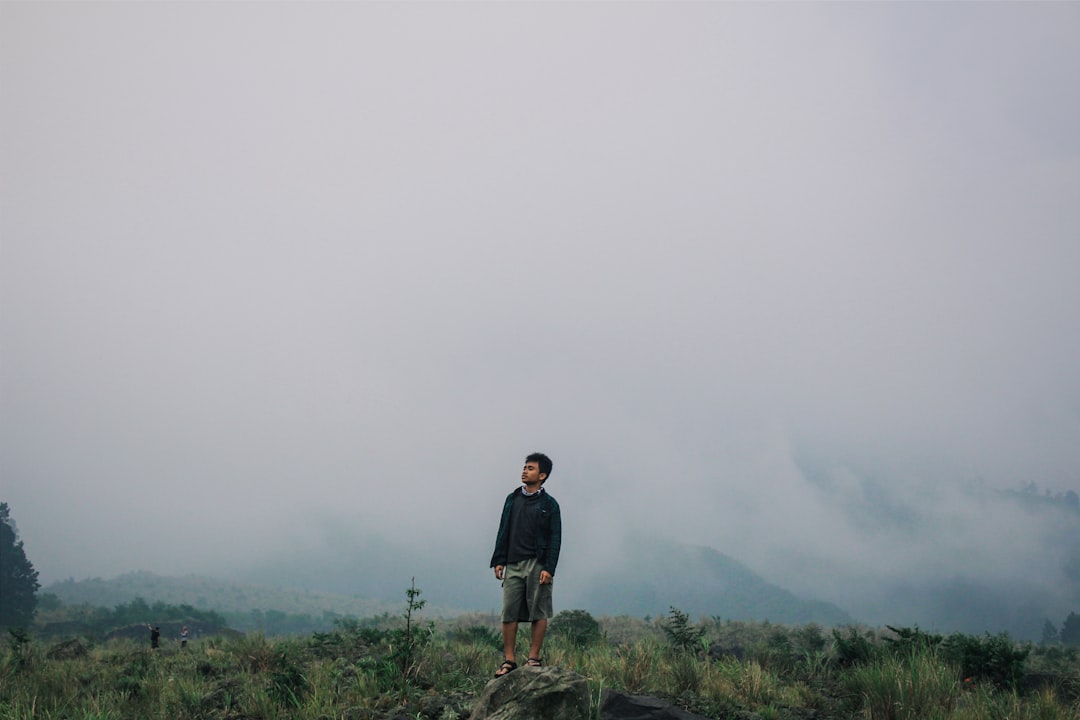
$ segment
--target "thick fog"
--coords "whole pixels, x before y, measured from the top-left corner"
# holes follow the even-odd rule
[[[610,560],[627,532],[716,548],[789,590],[849,607],[876,602],[885,583],[982,580],[1042,588],[1058,609],[1080,609],[1061,533],[1075,533],[1077,517],[1026,511],[1000,494],[1035,482],[1040,494],[1080,488],[1080,5],[1070,3],[856,4],[624,3],[4,3],[0,16],[0,499],[9,502],[28,555],[45,582],[146,570],[167,574],[228,574],[296,552],[320,559],[350,550],[343,537],[393,541],[462,568],[461,583],[490,582],[487,566],[503,496],[517,485],[524,454],[540,449],[556,462],[547,488],[563,506],[565,583],[588,583],[589,569]]]

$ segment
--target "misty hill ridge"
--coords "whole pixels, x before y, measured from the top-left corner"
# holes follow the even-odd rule
[[[688,546],[652,538],[627,541],[600,572],[582,573],[569,567],[559,575],[565,578],[557,597],[557,609],[585,609],[594,615],[659,616],[673,606],[695,617],[712,616],[734,620],[762,620],[791,625],[814,623],[829,626],[852,624],[853,618],[832,603],[804,599],[761,578],[747,566],[711,548]],[[197,576],[167,577],[144,571],[129,573],[110,579],[65,580],[42,589],[58,596],[63,603],[111,607],[140,597],[150,603],[185,604],[226,613],[246,613],[253,609],[320,615],[324,612],[361,617],[400,612],[405,584],[388,573],[381,578],[380,567],[368,564],[363,554],[344,553],[346,566],[308,564],[303,573],[290,562],[279,562],[275,574],[281,577],[302,577],[307,587],[325,587],[318,582],[320,577],[340,592],[294,588],[265,582],[245,584]],[[449,617],[471,611],[489,611],[498,598],[498,585],[461,584],[453,568],[442,567],[443,572],[417,573],[417,583],[428,600],[427,613]],[[365,597],[340,584],[343,578],[367,578],[365,587],[384,590],[386,597]],[[388,565],[407,566],[424,561],[404,553]]]
[[[604,607],[603,614],[652,615],[664,614],[672,605],[694,617],[709,616],[742,621],[767,621],[790,625],[814,623],[826,626],[852,625],[855,621],[848,613],[832,603],[802,598],[765,580],[744,564],[710,547],[682,545],[653,538],[647,540],[629,541],[623,557],[633,559],[592,578],[583,599],[584,607]]]
[[[712,548],[686,545],[657,536],[628,535],[603,552],[591,552],[587,546],[565,554],[560,562],[555,610],[584,609],[596,616],[630,615],[638,617],[664,615],[672,605],[694,616],[715,616],[735,620],[765,620],[785,624],[816,623],[829,626],[852,624],[851,615],[834,605],[802,598],[766,580],[744,564]],[[279,577],[282,582],[345,593],[359,593],[398,603],[412,575],[430,605],[491,612],[500,600],[500,590],[487,567],[479,567],[469,552],[424,553],[384,538],[374,548],[364,537],[335,537],[335,552],[307,552],[277,556],[272,564],[248,570],[250,580],[271,586]]]

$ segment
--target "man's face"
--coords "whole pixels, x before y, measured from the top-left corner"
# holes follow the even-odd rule
[[[546,474],[541,473],[538,464],[534,462],[526,462],[523,469],[521,478],[523,483],[527,485],[537,485],[543,482],[546,478]]]

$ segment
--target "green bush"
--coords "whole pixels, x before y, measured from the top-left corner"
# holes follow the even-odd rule
[[[960,633],[954,633],[948,636],[923,632],[917,628],[899,628],[885,626],[897,636],[885,639],[886,645],[896,657],[906,657],[921,654],[936,654],[942,661],[956,668],[965,680],[989,682],[1000,688],[1012,690],[1018,688],[1024,676],[1026,660],[1031,652],[1030,646],[1019,647],[1004,633],[992,636],[977,637]]]
[[[1034,648],[1027,662],[1028,669],[1038,672],[1066,675],[1080,663],[1080,653],[1077,648],[1073,647],[1050,646],[1048,647]]]
[[[897,636],[895,638],[885,637],[884,641],[896,654],[907,655],[913,651],[934,650],[942,644],[943,636],[924,632],[917,627],[913,628],[887,626],[885,627]]]
[[[942,658],[959,668],[963,677],[991,682],[998,687],[1008,689],[1016,689],[1024,677],[1025,663],[1031,651],[1030,647],[1017,647],[1005,632],[994,636],[987,634],[981,638],[958,633],[954,633],[942,642],[940,648]]]
[[[323,658],[358,658],[368,652],[370,648],[386,644],[390,631],[371,626],[366,626],[352,618],[340,618],[334,621],[337,629],[330,632],[313,632],[308,641],[308,645],[315,656]]]
[[[824,650],[826,645],[826,640],[820,626],[811,622],[810,624],[797,628],[793,629],[791,634],[792,644],[794,649],[803,653],[810,652],[818,652]]]
[[[559,612],[552,620],[549,632],[555,637],[562,638],[576,646],[583,647],[603,640],[603,634],[599,623],[591,614],[584,610],[576,609]]]
[[[878,648],[872,643],[867,633],[860,633],[856,627],[850,626],[843,629],[834,628],[832,632],[835,653],[838,664],[843,667],[848,667],[867,663],[880,655]]]

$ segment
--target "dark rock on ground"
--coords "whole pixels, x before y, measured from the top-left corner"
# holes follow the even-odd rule
[[[66,660],[78,658],[87,655],[88,649],[78,638],[65,641],[57,644],[48,650],[46,655],[48,659],[55,660]]]
[[[627,694],[605,688],[601,693],[600,720],[710,720],[702,716],[691,713],[670,703],[651,696]]]
[[[535,668],[524,666],[504,676],[490,681],[475,704],[470,720],[591,720],[590,695],[586,679],[577,673],[555,667]]]
[[[456,693],[450,696],[444,695],[433,695],[422,698],[418,701],[418,712],[422,717],[432,720],[456,720],[468,718],[469,714],[470,702],[468,697],[462,693]]]

